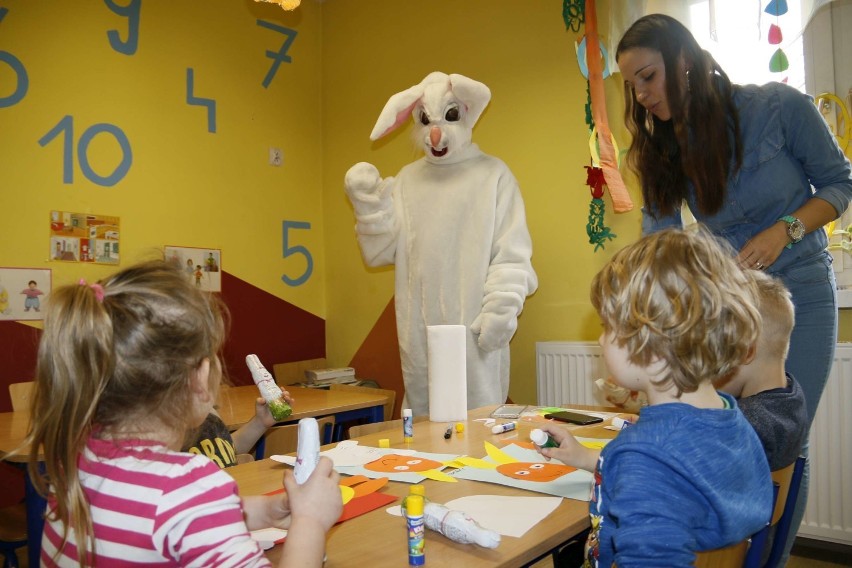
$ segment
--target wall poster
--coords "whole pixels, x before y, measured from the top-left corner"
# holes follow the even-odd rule
[[[44,302],[50,293],[52,284],[52,274],[50,269],[20,268],[12,268],[0,267],[0,320],[44,320]]]
[[[119,249],[120,226],[118,217],[60,211],[51,211],[50,224],[50,260],[118,265],[120,260]]]
[[[190,281],[203,290],[214,292],[221,292],[221,251],[217,249],[190,247],[164,246],[164,259],[174,263],[182,268]]]

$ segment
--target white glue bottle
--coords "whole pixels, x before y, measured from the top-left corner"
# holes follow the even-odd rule
[[[294,476],[297,483],[302,484],[308,479],[318,463],[320,455],[320,445],[318,424],[315,418],[310,417],[299,420],[297,455],[294,470]]]
[[[261,395],[265,400],[270,411],[274,419],[279,422],[284,420],[292,414],[292,409],[285,399],[281,390],[276,383],[273,377],[262,364],[256,355],[251,354],[246,357],[246,363],[259,390]]]

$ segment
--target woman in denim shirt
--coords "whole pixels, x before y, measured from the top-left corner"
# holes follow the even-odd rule
[[[651,14],[636,21],[619,42],[616,57],[625,82],[626,124],[633,137],[627,160],[641,181],[643,197],[643,234],[682,224],[681,205],[685,200],[695,218],[739,251],[737,258],[743,268],[763,270],[781,279],[791,292],[795,308],[795,322],[786,370],[800,382],[807,400],[808,419],[812,421],[831,369],[837,332],[837,309],[835,283],[824,225],[842,215],[852,197],[852,169],[811,98],[784,84],[772,83],[762,86],[734,86],[712,56],[701,48],[687,28],[669,16]],[[787,554],[802,518],[807,498],[807,469],[787,544]],[[807,440],[802,452],[807,455]]]

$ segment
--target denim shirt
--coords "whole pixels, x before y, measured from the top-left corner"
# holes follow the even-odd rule
[[[714,216],[699,213],[692,187],[688,191],[687,203],[698,221],[704,224],[715,234],[724,238],[738,251],[755,235],[774,224],[782,217],[793,213],[812,197],[819,197],[832,205],[839,216],[845,211],[852,197],[852,168],[810,97],[784,84],[771,83],[761,86],[735,86],[733,98],[739,114],[743,151],[743,161],[741,169],[729,177],[725,202]],[[784,250],[769,270],[777,274],[802,259],[816,255],[825,250],[828,241],[824,230],[816,230],[807,234],[802,241]],[[682,226],[680,211],[670,216],[653,216],[646,206],[643,210],[643,235],[672,226]]]

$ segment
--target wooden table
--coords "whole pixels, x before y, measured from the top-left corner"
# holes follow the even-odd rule
[[[337,421],[346,421],[364,417],[370,422],[382,421],[385,397],[380,391],[375,394],[359,392],[331,391],[302,388],[288,389],[295,400],[290,420],[295,421],[305,417],[335,415]],[[247,422],[255,415],[255,401],[258,396],[258,391],[255,385],[244,386],[221,389],[219,412],[226,425],[233,431]],[[29,424],[29,411],[0,413],[0,458],[24,467],[30,456],[30,448],[21,448],[21,453],[6,457],[11,452],[19,447],[25,438]],[[38,566],[45,501],[33,488],[30,478],[26,474],[25,479],[26,486],[28,553],[30,566]]]
[[[385,395],[377,390],[376,394],[361,392],[350,392],[343,390],[329,390],[298,387],[289,387],[288,390],[294,400],[293,411],[287,422],[296,421],[302,418],[335,415],[338,422],[342,422],[365,417],[369,422],[380,422],[383,418]],[[256,385],[221,388],[218,411],[223,421],[231,430],[235,430],[252,419],[255,414],[255,402],[259,395]]]
[[[589,526],[589,503],[564,498],[555,511],[520,538],[503,537],[499,546],[494,550],[456,543],[432,531],[427,531],[426,565],[432,567],[516,567],[528,564],[543,557]],[[407,567],[407,535],[404,521],[385,513],[385,506],[334,526],[328,534],[326,568],[335,568],[356,566],[385,567]],[[527,440],[526,429],[494,436],[489,429],[472,419],[486,417],[497,407],[491,406],[471,411],[462,434],[453,433],[450,439],[443,439],[448,423],[415,422],[413,448],[423,452],[448,453],[481,457],[485,454],[483,444],[486,440],[499,445],[508,440]],[[242,495],[263,494],[280,488],[286,465],[267,459],[231,467],[226,470],[236,479]],[[506,486],[459,479],[457,484],[424,480],[427,498],[440,503],[468,495],[483,494],[514,496],[537,496],[541,494]],[[405,448],[401,429],[396,429],[356,438],[363,445],[378,446],[378,439],[388,438],[392,448]],[[597,425],[569,428],[575,435],[598,438],[613,438],[615,433]],[[390,482],[382,491],[401,498],[407,495],[410,484]],[[277,546],[266,553],[275,563],[280,556],[281,546]]]

